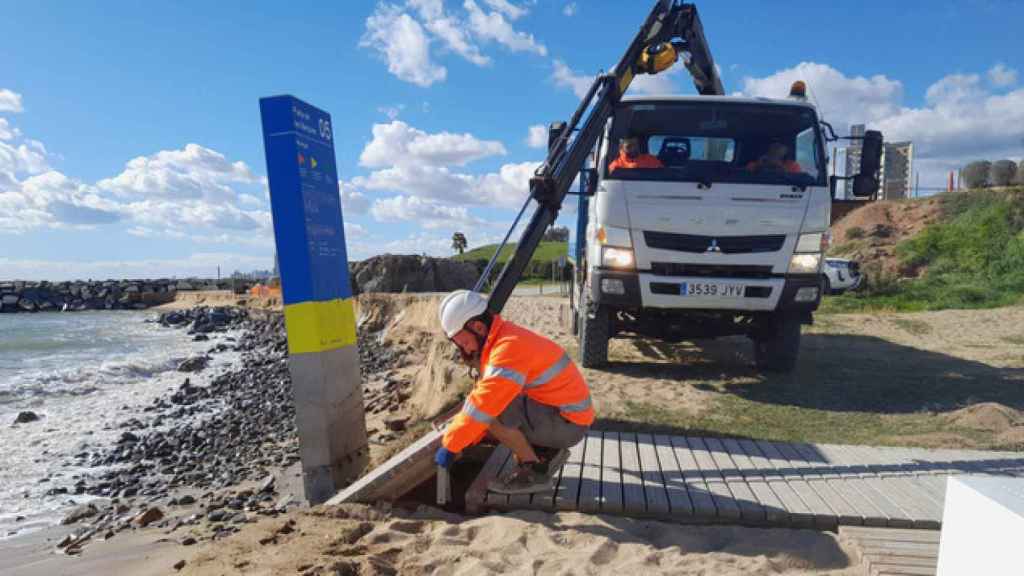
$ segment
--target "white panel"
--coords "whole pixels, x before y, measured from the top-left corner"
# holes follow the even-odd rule
[[[947,484],[937,576],[1003,576],[1020,575],[1024,568],[1024,479],[999,477],[950,477]]]

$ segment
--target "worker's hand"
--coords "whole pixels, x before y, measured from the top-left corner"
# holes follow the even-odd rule
[[[456,458],[458,454],[453,452],[442,446],[436,452],[434,460],[437,465],[444,468],[449,468]]]

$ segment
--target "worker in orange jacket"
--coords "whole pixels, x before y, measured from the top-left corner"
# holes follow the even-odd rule
[[[651,154],[640,154],[639,138],[636,136],[629,136],[621,140],[620,144],[619,155],[611,163],[608,168],[609,175],[619,169],[654,168],[663,168],[662,162],[656,157]]]
[[[447,296],[441,303],[439,311],[440,321],[446,334],[459,350],[463,362],[479,372],[479,377],[461,410],[447,426],[434,461],[446,469],[464,449],[479,442],[489,433],[514,453],[517,464],[508,474],[495,480],[489,487],[493,491],[508,494],[523,494],[551,489],[554,473],[566,462],[569,448],[581,441],[595,418],[588,387],[580,372],[564,350],[552,341],[487,311],[487,300],[482,294],[460,289]]]

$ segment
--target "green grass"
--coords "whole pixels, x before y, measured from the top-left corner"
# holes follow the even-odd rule
[[[901,280],[880,274],[878,270],[866,270],[869,284],[864,291],[826,299],[823,304],[822,313],[883,310],[910,311],[953,309],[988,308],[1019,304],[1024,298],[1024,189],[1013,190],[960,192],[942,195],[943,213],[939,222],[924,229],[920,234],[897,245],[896,252],[903,264],[909,267],[926,267],[927,272],[921,279]]]
[[[534,254],[523,275],[524,280],[534,279],[536,280],[551,279],[551,266],[557,263],[560,257],[567,255],[567,242],[541,242]],[[492,244],[470,250],[461,255],[457,255],[453,258],[458,261],[472,262],[482,270],[487,263],[497,250],[497,244]],[[503,247],[499,256],[496,270],[500,272],[500,267],[514,254],[517,243],[510,243]]]

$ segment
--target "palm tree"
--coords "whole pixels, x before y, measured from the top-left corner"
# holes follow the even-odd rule
[[[462,255],[467,247],[467,242],[466,238],[464,234],[460,232],[455,232],[452,237],[452,249],[458,252],[459,255]]]

